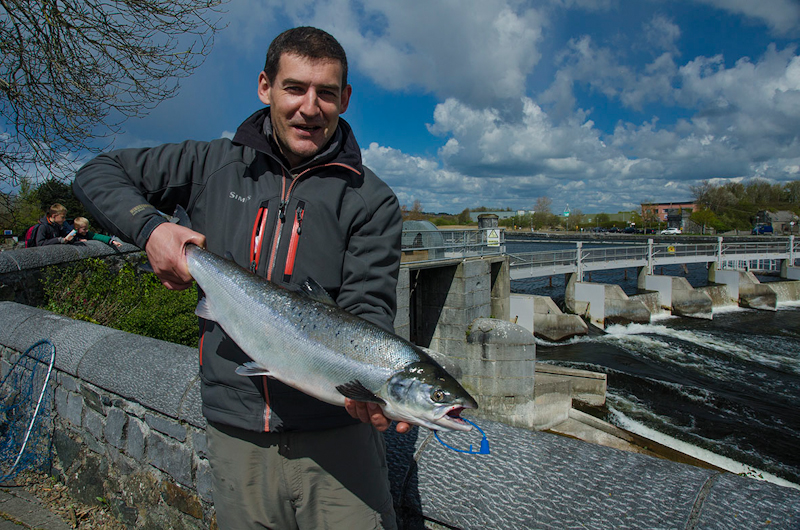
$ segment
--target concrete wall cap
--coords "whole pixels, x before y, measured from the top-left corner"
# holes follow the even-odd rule
[[[45,267],[51,265],[73,262],[90,257],[100,257],[118,254],[125,254],[133,252],[141,252],[140,248],[124,242],[121,248],[117,249],[99,241],[94,240],[74,244],[50,245],[41,247],[21,248],[0,253],[0,274]]]
[[[528,330],[517,324],[502,320],[482,317],[476,319],[471,323],[467,336],[467,342],[473,344],[527,345],[535,344],[535,338]]]

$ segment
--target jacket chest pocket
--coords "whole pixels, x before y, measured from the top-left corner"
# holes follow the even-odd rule
[[[250,270],[275,282],[289,282],[294,272],[298,250],[302,244],[303,234],[303,222],[305,215],[306,205],[304,201],[293,201],[289,205],[277,200],[263,201],[255,215],[250,243]]]

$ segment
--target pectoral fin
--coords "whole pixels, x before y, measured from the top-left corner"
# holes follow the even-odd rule
[[[383,399],[379,397],[362,385],[361,381],[355,380],[336,387],[336,390],[344,396],[357,401],[377,403],[384,406],[386,403]]]
[[[195,310],[195,314],[199,317],[205,319],[205,320],[216,321],[216,319],[213,314],[209,305],[207,297],[203,296],[200,300]]]

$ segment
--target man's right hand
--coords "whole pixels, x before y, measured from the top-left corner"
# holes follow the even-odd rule
[[[180,290],[186,289],[192,285],[192,278],[189,272],[185,257],[185,245],[191,243],[204,248],[206,240],[205,236],[188,228],[171,223],[162,223],[153,230],[146,244],[145,250],[149,261],[156,275],[167,289]]]

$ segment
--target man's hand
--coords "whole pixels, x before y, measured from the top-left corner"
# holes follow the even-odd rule
[[[146,253],[155,273],[165,287],[175,290],[182,290],[192,286],[192,278],[189,272],[185,257],[185,247],[188,242],[205,248],[205,236],[188,228],[171,223],[162,223],[152,232],[146,244]]]
[[[385,431],[391,425],[391,420],[384,415],[382,410],[378,404],[356,401],[345,397],[345,407],[348,413],[353,417],[359,419],[365,423],[371,423],[375,428],[381,432]],[[396,431],[402,434],[408,432],[412,426],[406,422],[398,422],[396,426]]]

